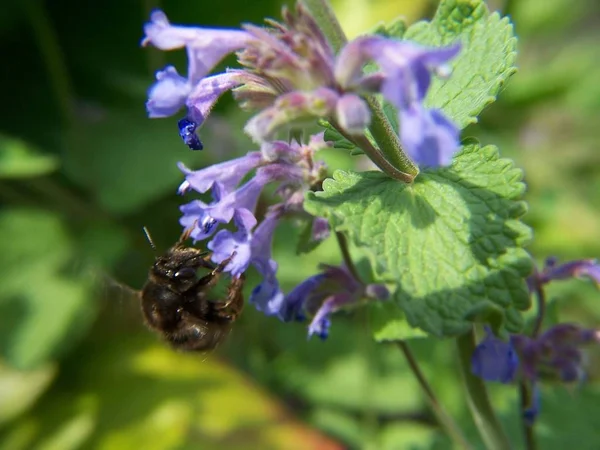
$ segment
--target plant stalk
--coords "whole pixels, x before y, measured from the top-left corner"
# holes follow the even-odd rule
[[[403,353],[407,361],[421,388],[425,394],[431,408],[438,421],[440,426],[445,430],[448,435],[460,448],[470,450],[472,447],[463,434],[460,428],[442,406],[435,395],[432,389],[421,370],[408,345],[403,341],[397,341],[398,346]]]
[[[472,327],[469,332],[456,338],[457,347],[462,377],[469,405],[475,424],[478,429],[487,449],[492,450],[511,450],[511,444],[498,419],[490,402],[487,390],[485,384],[482,380],[471,373],[471,357],[476,346],[474,329]]]

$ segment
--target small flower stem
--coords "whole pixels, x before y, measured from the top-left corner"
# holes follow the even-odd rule
[[[371,124],[369,128],[379,148],[389,162],[400,171],[410,175],[413,179],[419,174],[419,169],[403,151],[399,138],[385,114],[381,106],[375,97],[371,97],[366,99],[372,114]]]
[[[362,149],[373,162],[375,164],[386,174],[393,178],[408,184],[413,183],[415,176],[400,171],[386,160],[379,150],[375,147],[373,145],[366,136],[362,135],[358,136],[352,136],[346,133],[335,121],[331,120],[330,124],[335,127],[340,134],[349,141],[353,143],[358,147]]]
[[[521,424],[527,450],[536,450],[537,448],[533,424],[528,421],[525,415],[525,411],[531,406],[532,400],[532,387],[522,378],[519,384]],[[534,284],[534,292],[537,302],[537,312],[533,328],[531,332],[532,338],[536,338],[540,333],[544,319],[546,310],[546,299],[545,292],[536,268],[533,276]]]
[[[338,231],[334,232],[345,264],[348,269],[352,275],[356,280],[360,282],[360,276],[352,259],[349,251],[349,247],[346,238],[344,234]]]
[[[418,174],[419,170],[402,149],[399,139],[378,101],[375,97],[371,97],[366,99],[372,114],[372,120],[369,128],[379,148],[378,150],[369,143],[371,148],[375,148],[375,152],[368,150],[363,145],[359,145],[378,167],[393,178],[398,179],[410,184]],[[330,4],[327,0],[303,0],[303,3],[311,14],[319,27],[324,34],[336,54],[346,44],[347,39],[339,22],[336,17]],[[365,136],[364,140],[369,141]],[[340,132],[340,127],[336,127]]]
[[[521,418],[523,433],[527,450],[536,450],[537,448],[533,426],[526,420],[524,412],[530,407],[532,400],[532,394],[531,389],[524,380],[520,380],[519,386]]]
[[[534,339],[538,336],[541,330],[545,315],[546,309],[546,298],[544,289],[542,285],[536,277],[535,286],[535,294],[537,301],[537,312],[535,321],[533,329],[531,335]]]
[[[452,440],[461,448],[470,450],[472,447],[463,434],[459,427],[452,418],[441,405],[428,382],[425,378],[415,358],[407,344],[403,341],[397,341],[397,344],[407,361],[421,388],[425,394],[430,406],[440,425],[447,433]]]
[[[464,383],[468,401],[475,424],[479,431],[487,449],[492,450],[510,450],[512,446],[499,421],[490,402],[485,384],[482,380],[471,373],[471,357],[476,346],[474,330],[473,328],[467,333],[456,338],[456,341],[462,377]]]

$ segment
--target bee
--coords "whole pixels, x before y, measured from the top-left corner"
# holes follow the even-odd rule
[[[210,253],[184,245],[189,237],[193,227],[183,232],[179,239],[165,254],[158,256],[149,271],[148,279],[140,292],[142,312],[148,326],[158,333],[176,349],[202,352],[214,350],[229,332],[231,327],[242,311],[244,302],[242,290],[244,283],[244,276],[234,277],[230,280],[225,299],[215,299],[212,292],[217,284],[224,269],[236,254],[234,253],[218,265],[210,262]],[[197,272],[202,268],[210,270],[205,276],[199,276]],[[154,246],[146,230],[150,244]]]

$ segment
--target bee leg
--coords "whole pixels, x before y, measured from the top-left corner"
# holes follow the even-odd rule
[[[220,275],[236,254],[236,252],[233,252],[232,255],[227,258],[220,263],[208,274],[204,276],[198,280],[197,286],[201,286],[209,289],[215,286],[218,282]]]
[[[243,293],[242,291],[245,279],[243,274],[238,277],[233,278],[228,289],[228,294],[225,301],[216,303],[213,306],[215,313],[218,317],[230,320],[234,320],[238,317],[242,310],[244,305]]]

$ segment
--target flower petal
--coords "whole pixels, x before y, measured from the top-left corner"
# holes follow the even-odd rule
[[[446,166],[450,164],[453,156],[458,149],[458,138],[459,132],[456,126],[450,121],[438,110],[428,110],[418,103],[413,103],[410,107],[400,110],[399,115],[401,130],[400,136],[401,141],[410,157],[419,165],[434,167]]]
[[[179,75],[176,69],[172,66],[167,66],[165,69],[156,73],[157,82],[149,89],[146,107],[150,118],[160,118],[172,116],[176,113],[183,107],[190,92],[191,88],[186,79]]]
[[[514,379],[519,363],[519,359],[511,342],[507,343],[495,337],[490,329],[486,327],[486,336],[477,346],[473,353],[471,360],[471,370],[473,374],[487,381],[498,381],[502,383],[509,383]]]

